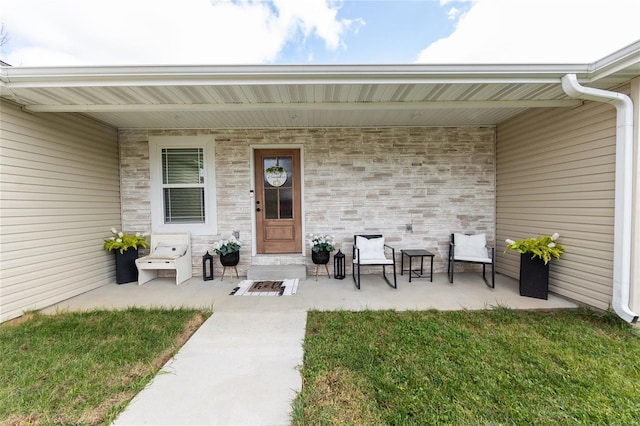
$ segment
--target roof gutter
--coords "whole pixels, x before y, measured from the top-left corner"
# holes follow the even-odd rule
[[[586,87],[580,85],[575,74],[567,74],[562,77],[562,87],[566,94],[572,97],[591,101],[608,103],[614,105],[617,113],[615,185],[614,244],[613,275],[613,308],[617,315],[629,323],[635,323],[639,317],[629,307],[630,295],[632,210],[633,144],[633,103],[629,97],[621,93]]]
[[[28,88],[97,87],[126,86],[138,87],[151,86],[169,86],[298,84],[430,84],[477,83],[484,84],[555,83],[565,73],[575,73],[587,79],[592,66],[585,64],[516,64],[512,65],[476,64],[440,65],[406,64],[402,65],[243,65],[190,66],[186,65],[162,66],[107,66],[85,67],[0,67],[9,89]]]

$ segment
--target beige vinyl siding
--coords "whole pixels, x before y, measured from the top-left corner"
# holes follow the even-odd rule
[[[0,115],[0,322],[19,316],[26,310],[41,308],[114,281],[113,257],[102,250],[102,239],[109,234],[109,228],[120,225],[120,203],[117,134],[117,130],[75,114],[30,114],[7,102],[1,102]]]
[[[498,271],[514,278],[519,276],[519,254],[515,252],[503,253],[506,238],[517,239],[556,232],[561,234],[560,241],[568,251],[557,261],[552,261],[550,268],[550,291],[598,308],[607,309],[611,303],[613,263],[614,195],[616,115],[614,107],[600,103],[586,102],[581,106],[569,109],[535,109],[497,125],[497,210],[496,215]]]

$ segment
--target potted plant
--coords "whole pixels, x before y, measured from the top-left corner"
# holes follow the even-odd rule
[[[214,247],[215,253],[220,256],[220,261],[223,266],[236,266],[239,262],[239,258],[241,245],[239,241],[232,235],[227,239],[221,240],[214,243]]]
[[[309,243],[311,248],[312,260],[314,264],[328,264],[330,256],[330,252],[335,251],[335,241],[333,237],[325,234],[310,234],[309,237],[310,238]]]
[[[505,252],[509,250],[516,250],[521,254],[520,273],[520,295],[524,296],[544,299],[548,298],[549,261],[553,258],[559,259],[561,254],[565,252],[564,247],[556,242],[559,237],[558,232],[551,235],[540,235],[536,238],[531,237],[521,240],[515,241],[507,238]]]
[[[138,258],[138,248],[148,248],[147,237],[141,233],[132,234],[128,234],[115,228],[111,228],[112,237],[104,239],[103,248],[107,251],[112,251],[115,253],[116,269],[116,283],[121,284],[136,281],[138,280],[138,271],[134,261]]]

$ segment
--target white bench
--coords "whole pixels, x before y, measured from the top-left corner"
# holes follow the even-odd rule
[[[158,270],[176,270],[176,285],[180,284],[192,277],[192,260],[189,233],[181,233],[179,234],[151,234],[150,241],[150,254],[146,256],[136,259],[135,263],[138,269],[138,284],[142,285],[158,276]]]

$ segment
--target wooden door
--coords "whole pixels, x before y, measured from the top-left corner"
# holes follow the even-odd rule
[[[255,201],[257,253],[262,254],[287,253],[300,253],[302,249],[301,188],[300,149],[261,149],[254,151],[255,171]]]

